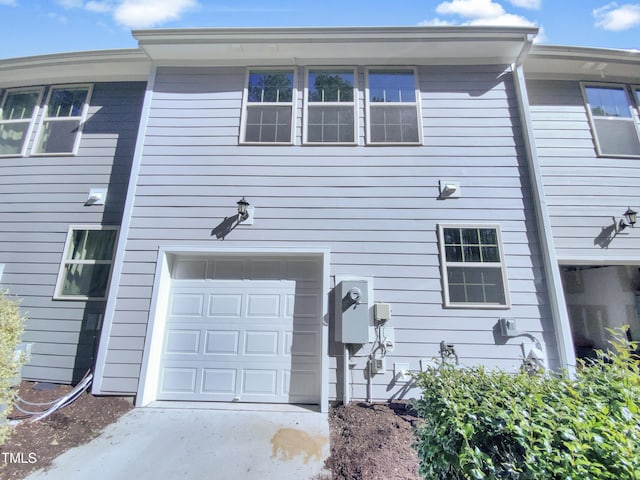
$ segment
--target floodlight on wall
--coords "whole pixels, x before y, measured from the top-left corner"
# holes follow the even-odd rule
[[[628,207],[628,208],[623,215],[625,217],[618,222],[619,231],[625,230],[624,229],[629,226],[633,227],[635,225],[637,218],[637,212]]]
[[[239,223],[244,221],[248,219],[249,218],[249,214],[248,209],[250,205],[248,201],[246,200],[244,196],[243,195],[242,199],[237,202],[238,217],[238,221]]]

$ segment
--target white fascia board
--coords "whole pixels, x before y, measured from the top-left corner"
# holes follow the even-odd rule
[[[122,49],[85,52],[79,52],[56,54],[0,60],[0,87],[26,86],[31,85],[74,82],[125,81],[147,81],[152,63],[143,50],[139,49]]]
[[[511,64],[517,59],[524,45],[538,30],[534,28],[492,27],[381,27],[325,28],[304,28],[176,29],[140,30],[132,32],[141,47],[155,63],[166,65],[182,65],[198,60],[198,64],[223,65],[232,65],[293,63],[297,65],[409,63],[416,64]]]
[[[635,82],[640,75],[640,50],[609,49],[597,48],[545,45],[547,46],[534,45],[524,62],[524,69],[527,79],[541,78],[552,79],[579,79],[601,81],[603,79],[627,81]]]

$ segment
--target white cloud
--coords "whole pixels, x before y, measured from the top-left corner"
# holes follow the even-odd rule
[[[0,0],[0,5],[11,6],[17,6],[17,4],[16,0]]]
[[[197,6],[196,0],[124,0],[114,10],[114,19],[119,23],[130,28],[146,28],[156,26],[179,18],[185,12]]]
[[[423,21],[418,24],[420,26],[452,26],[456,24],[450,21],[444,20],[437,18],[433,18],[435,19],[425,20]]]
[[[472,18],[474,19],[496,17],[506,13],[501,5],[496,3],[491,0],[451,0],[453,1],[440,3],[436,8],[436,13],[443,15],[449,14],[452,15],[458,15],[467,18]]]
[[[517,7],[536,10],[540,9],[541,5],[541,0],[509,0],[509,2],[513,5]]]
[[[419,25],[443,26],[447,25],[500,26],[533,27],[537,26],[536,23],[522,16],[514,14],[507,13],[501,5],[492,0],[454,0],[440,3],[436,8],[436,12],[441,15],[452,15],[461,17],[465,20],[458,22],[451,21],[444,19],[438,18],[422,21]],[[533,4],[539,0],[511,0],[514,2]]]
[[[83,0],[56,0],[56,4],[57,3],[65,8],[69,9],[74,8],[81,8],[83,5]]]
[[[608,31],[622,31],[631,29],[640,25],[640,4],[627,4],[620,6],[614,2],[597,9],[594,9],[592,13],[595,18],[595,26]]]
[[[99,13],[107,13],[112,11],[114,7],[111,2],[89,1],[83,7],[88,11]]]

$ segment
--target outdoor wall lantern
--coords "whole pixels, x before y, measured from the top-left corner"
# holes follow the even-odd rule
[[[623,213],[624,218],[620,220],[618,226],[620,231],[624,230],[626,227],[635,225],[637,218],[637,212],[628,207],[628,209]],[[626,223],[625,221],[626,218]]]
[[[237,202],[238,217],[238,221],[239,223],[244,221],[248,219],[249,215],[248,208],[250,204],[249,203],[245,198],[243,195],[242,199]],[[634,224],[635,222],[635,216],[634,218]]]

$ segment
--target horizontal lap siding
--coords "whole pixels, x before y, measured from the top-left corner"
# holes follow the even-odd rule
[[[629,206],[637,210],[640,205],[640,166],[637,158],[614,158],[598,157],[578,81],[558,81],[530,80],[527,84],[536,144],[542,173],[545,194],[551,218],[552,229],[558,257],[561,262],[637,263],[640,240],[628,230],[615,236],[614,225]]]
[[[116,84],[96,84],[77,156],[0,158],[0,264],[6,264],[0,285],[22,299],[21,306],[27,317],[24,341],[33,343],[31,360],[23,370],[23,377],[35,380],[70,383],[91,366],[95,332],[87,330],[86,322],[89,315],[101,315],[104,307],[103,302],[56,301],[52,299],[69,226],[73,224],[120,224],[129,172],[137,131],[144,87],[143,83],[120,83]],[[91,187],[108,187],[108,200],[105,206],[84,206]]]
[[[221,244],[209,234],[222,219],[235,213],[235,202],[244,195],[255,207],[255,224],[236,228],[224,241],[224,245],[261,248],[266,246],[329,247],[331,251],[331,275],[352,274],[374,277],[375,301],[391,303],[398,345],[387,361],[392,370],[394,361],[408,362],[416,370],[421,358],[435,356],[441,339],[454,344],[465,362],[516,368],[521,354],[519,340],[498,346],[493,335],[494,324],[503,316],[517,318],[519,327],[546,340],[553,363],[556,355],[542,273],[521,134],[511,77],[499,67],[432,68],[419,69],[425,146],[238,146],[244,69],[159,69],[149,121],[113,326],[123,330],[112,335],[105,372],[106,382],[114,392],[126,392],[138,371],[145,332],[140,328],[135,340],[125,336],[147,319],[158,249],[162,245],[186,245],[205,248]],[[436,226],[446,222],[481,222],[501,224],[513,308],[507,310],[443,309]],[[438,180],[444,178],[461,181],[462,199],[438,201]],[[357,398],[365,397],[364,358],[359,357],[353,373],[353,390]],[[393,374],[375,377],[374,397],[387,398],[398,389],[386,390]],[[335,370],[341,350],[331,344],[331,397],[338,395]],[[125,354],[131,359],[127,366],[121,360]]]

